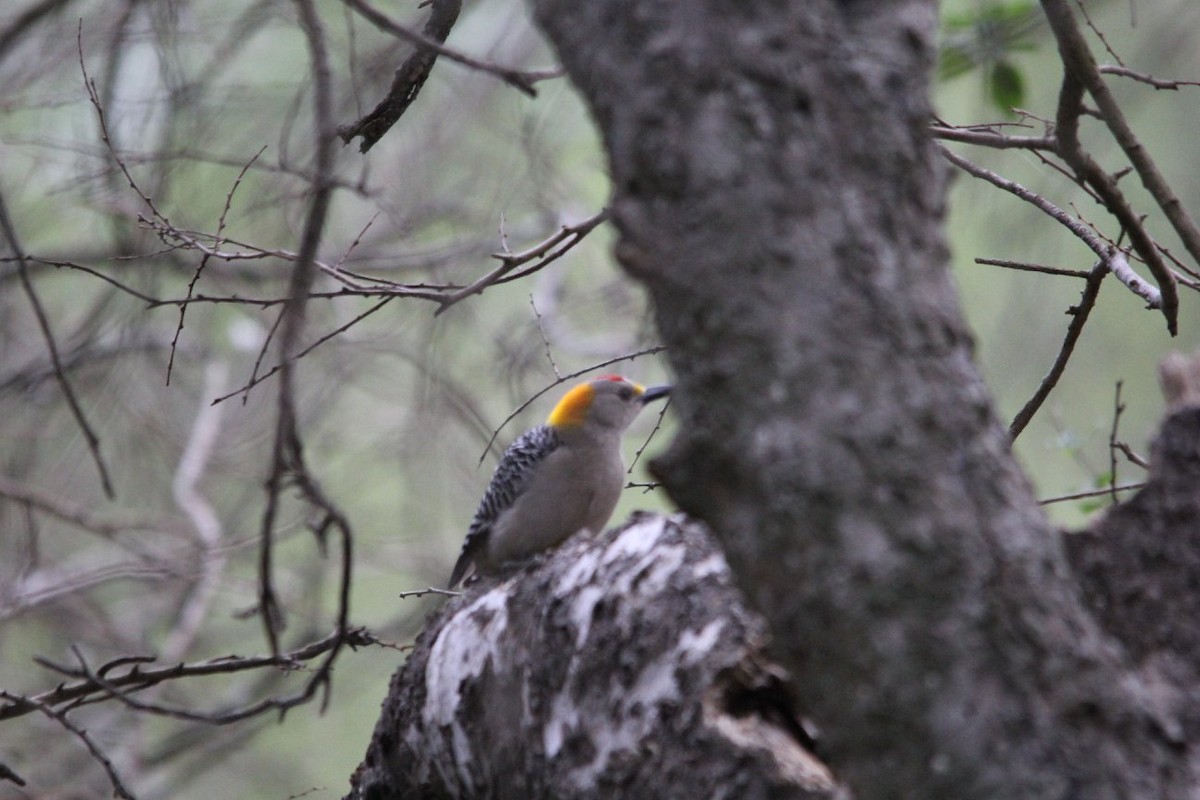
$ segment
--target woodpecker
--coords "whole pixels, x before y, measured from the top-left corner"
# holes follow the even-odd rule
[[[476,511],[447,587],[454,588],[473,566],[477,573],[492,573],[504,563],[522,560],[559,544],[582,529],[600,533],[614,510],[624,483],[625,469],[620,446],[622,435],[646,404],[669,395],[669,385],[647,388],[620,376],[606,375],[573,387],[553,409],[546,423],[524,433],[507,448]]]

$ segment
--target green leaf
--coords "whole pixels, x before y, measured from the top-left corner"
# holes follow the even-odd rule
[[[1024,86],[1024,80],[1019,70],[1007,60],[1003,60],[996,63],[991,70],[989,85],[992,100],[1001,109],[1007,111],[1014,107],[1023,106],[1025,93]]]
[[[968,13],[948,14],[942,17],[938,75],[940,80],[951,80],[981,67],[989,85],[986,90],[991,100],[1003,108],[1021,104],[1024,96],[1024,82],[1010,61],[1011,54],[1036,49],[1032,37],[1038,25],[1037,6],[1030,0],[1014,0],[1014,2],[990,2]]]

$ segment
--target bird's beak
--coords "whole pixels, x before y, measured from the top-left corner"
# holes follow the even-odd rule
[[[641,402],[644,405],[669,395],[672,389],[672,386],[660,386],[650,387],[645,390],[641,396]]]

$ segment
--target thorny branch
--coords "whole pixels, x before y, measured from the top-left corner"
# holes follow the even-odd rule
[[[344,632],[336,631],[325,638],[285,653],[254,656],[226,656],[203,661],[150,668],[145,667],[157,660],[153,657],[121,657],[88,672],[82,668],[56,664],[45,659],[34,659],[42,666],[71,679],[51,690],[30,696],[8,691],[0,694],[7,703],[0,706],[0,720],[12,719],[39,710],[39,706],[66,711],[106,700],[114,690],[128,695],[163,683],[187,678],[272,669],[295,671],[305,668],[305,663],[328,653],[342,643],[357,647],[383,644],[364,628],[352,628]],[[298,694],[290,697],[270,698],[245,707],[206,717],[202,721],[219,724],[235,721],[231,716],[241,719],[271,710],[283,711],[307,699],[307,695]],[[103,684],[94,679],[99,676]]]
[[[129,186],[135,192],[150,211],[154,219],[161,221],[165,225],[170,226],[169,220],[161,213],[148,193],[144,191],[133,177],[113,142],[108,125],[104,107],[95,84],[88,73],[84,59],[82,32],[82,19],[77,32],[77,46],[80,68],[88,98],[96,114],[101,140],[110,153]]]
[[[422,299],[435,299],[439,305],[438,314],[470,296],[481,293],[490,286],[520,279],[540,270],[564,255],[609,217],[606,209],[579,223],[561,226],[560,230],[538,244],[517,253],[497,253],[492,256],[502,261],[501,265],[468,286],[444,294],[422,290]],[[382,296],[382,300],[355,317],[319,338],[293,356],[294,361],[302,358],[317,347],[342,333],[381,309],[398,296],[416,296],[412,292],[383,290],[372,292],[343,290],[335,293],[309,293],[309,298],[333,296]],[[255,368],[255,375],[240,388],[213,400],[214,405],[237,395],[244,396],[255,386],[282,371],[282,362],[261,375]],[[526,267],[518,273],[510,274],[519,266]]]
[[[1063,373],[1090,313],[1097,300],[1101,282],[1106,274],[1112,273],[1133,292],[1147,301],[1150,308],[1159,308],[1164,301],[1160,291],[1144,281],[1133,271],[1123,253],[1118,249],[1101,241],[1087,225],[1023,186],[976,165],[939,144],[939,149],[945,158],[968,173],[1011,193],[1034,206],[1064,226],[1093,250],[1100,260],[1085,276],[1086,286],[1079,303],[1068,311],[1072,318],[1055,361],[1035,392],[1013,419],[1009,428],[1010,437],[1015,441],[1052,391]],[[980,260],[984,263],[997,263],[1002,266],[1061,275],[1081,276],[1078,272],[987,260]]]
[[[1101,261],[1095,265],[1089,274],[1080,302],[1067,311],[1072,318],[1056,359],[1034,394],[1017,413],[1009,427],[1009,435],[1012,440],[1016,439],[1024,429],[1056,385],[1064,371],[1090,313],[1096,303],[1103,278],[1108,274],[1109,270],[1105,262]]]
[[[342,288],[330,291],[314,291],[310,282],[306,299],[381,298],[379,302],[301,349],[293,349],[291,361],[298,360],[376,312],[398,297],[431,301],[438,305],[437,314],[456,304],[493,286],[520,280],[541,270],[566,254],[610,217],[606,208],[577,223],[566,225],[540,242],[518,252],[506,251],[492,254],[501,264],[469,285],[400,284],[380,278],[360,275],[313,258],[312,265],[327,276],[343,284]],[[203,257],[231,261],[276,258],[298,264],[301,254],[287,250],[263,248],[219,236],[182,231],[160,218],[142,218],[142,222],[151,226],[171,246],[200,252]],[[184,306],[199,303],[269,307],[282,306],[286,309],[294,296],[273,297],[215,296],[191,293],[181,298],[155,298],[89,266],[67,261],[44,259],[31,259],[54,266],[78,270],[98,278],[147,304],[150,309],[171,306]],[[250,389],[281,372],[283,360],[261,374],[257,363],[250,379],[239,388],[212,401],[218,403],[239,395],[245,398]],[[282,320],[281,315],[264,343],[264,355]],[[221,242],[243,248],[239,251],[219,250]]]
[[[1162,310],[1171,334],[1177,333],[1178,297],[1176,277],[1164,261],[1165,249],[1150,236],[1143,216],[1136,213],[1116,183],[1130,169],[1136,172],[1193,259],[1200,261],[1200,228],[1187,212],[1132,129],[1102,76],[1108,74],[1127,78],[1164,90],[1200,84],[1200,82],[1161,80],[1121,65],[1097,65],[1068,0],[1042,0],[1041,4],[1056,41],[1064,69],[1055,120],[1043,136],[1011,136],[990,125],[957,127],[938,120],[930,129],[937,138],[996,149],[1024,149],[1037,155],[1046,165],[1063,173],[1101,203],[1116,219],[1139,259],[1145,263],[1158,287],[1150,287],[1132,272],[1123,254],[1109,263],[1114,274],[1127,286],[1147,300],[1148,307]],[[1093,114],[1102,120],[1132,166],[1116,174],[1106,173],[1083,147],[1079,138],[1079,119],[1086,114]],[[1086,109],[1083,103],[1085,91],[1096,104],[1096,113]],[[1066,163],[1066,168],[1047,157],[1053,154]],[[1182,270],[1192,273],[1192,269],[1180,264]]]
[[[0,689],[0,700],[21,702],[30,711],[36,710],[53,720],[80,740],[95,760],[104,770],[113,788],[114,796],[126,800],[135,800],[134,796],[125,786],[112,762],[89,734],[67,717],[67,709],[54,709],[50,705],[35,698],[26,698]]]
[[[16,261],[20,282],[33,310],[53,365],[55,377],[87,444],[98,472],[105,495],[111,500],[116,496],[107,465],[100,451],[100,440],[87,419],[64,369],[49,320],[31,280],[28,267],[28,260],[21,245],[2,193],[0,193],[0,229]]]
[[[517,280],[540,270],[562,256],[576,245],[593,230],[609,218],[609,210],[603,209],[596,214],[578,223],[561,226],[560,230],[538,244],[517,253],[504,252],[494,253],[492,257],[501,261],[501,265],[467,286],[439,299],[439,308],[435,314],[440,314],[463,299],[480,293],[492,285],[509,280]],[[529,264],[526,268],[515,274],[510,274],[516,268]]]
[[[1112,492],[1123,492],[1139,490],[1146,487],[1146,482],[1133,483],[1093,490],[1084,491],[1057,496],[1039,500],[1038,504],[1043,506],[1077,500],[1094,498],[1108,495]]]
[[[1177,333],[1178,294],[1175,276],[1163,260],[1163,249],[1146,228],[1145,219],[1137,214],[1116,183],[1120,176],[1106,173],[1079,142],[1079,120],[1086,112],[1083,101],[1085,92],[1097,103],[1098,114],[1142,181],[1193,258],[1200,261],[1200,231],[1128,123],[1104,80],[1104,74],[1126,77],[1162,89],[1176,89],[1193,83],[1156,79],[1123,66],[1098,66],[1066,0],[1041,0],[1062,59],[1063,75],[1055,121],[1044,137],[1010,136],[993,126],[955,127],[938,120],[930,132],[938,138],[999,150],[1016,149],[1032,151],[1052,168],[1057,169],[1099,201],[1121,225],[1121,230],[1158,284],[1156,289],[1135,276],[1123,254],[1111,260],[1110,267],[1119,280],[1147,300],[1148,307],[1162,309],[1170,335]],[[1077,228],[1067,225],[1103,258],[1108,258]],[[967,168],[946,149],[942,153],[961,168]],[[1023,198],[1037,206],[1038,196],[1029,191]],[[1070,171],[1049,160],[1048,155],[1057,155]]]
[[[1156,89],[1176,91],[1183,87],[1195,87],[1200,86],[1200,81],[1192,81],[1160,79],[1148,74],[1136,71],[1122,65],[1099,65],[1098,72],[1102,74],[1109,74],[1128,78],[1135,81],[1149,85]]]
[[[1200,262],[1200,230],[1158,169],[1148,151],[1133,132],[1104,80],[1065,0],[1042,0],[1042,5],[1056,37],[1066,72],[1071,73],[1087,90],[1097,104],[1101,117],[1139,175],[1144,186],[1155,200],[1194,259]],[[1164,266],[1162,275],[1155,267],[1155,260],[1146,259],[1164,293],[1164,312],[1170,313],[1171,300],[1168,287],[1162,283],[1170,280]]]
[[[341,334],[381,309],[395,298],[395,296],[386,296],[382,300],[348,321],[318,338],[313,343],[293,355],[292,361],[299,360],[319,346]],[[258,374],[256,363],[255,373],[246,384],[231,392],[218,396],[211,401],[213,406],[233,397],[240,395],[244,397],[256,386],[282,371],[284,366],[284,361],[264,373]]]
[[[1117,443],[1117,437],[1120,418],[1125,409],[1125,405],[1121,402],[1122,381],[1117,381],[1115,389],[1113,418],[1109,436],[1109,457],[1110,461],[1109,484],[1112,505],[1116,505],[1119,501],[1117,492],[1118,474]]]
[[[1176,281],[1162,259],[1155,244],[1114,180],[1083,150],[1078,138],[1078,123],[1082,108],[1082,87],[1068,70],[1064,75],[1063,86],[1060,95],[1056,129],[1060,145],[1059,154],[1074,170],[1079,179],[1095,191],[1107,209],[1118,219],[1134,248],[1155,277],[1162,295],[1161,308],[1167,320],[1168,331],[1174,336],[1177,332],[1178,297]]]
[[[249,169],[265,150],[265,145],[243,166],[226,196],[224,207],[219,218],[213,248],[217,249],[221,246],[228,215],[232,204],[233,197]],[[178,341],[183,331],[188,303],[180,303],[179,308],[179,318],[176,330],[171,342],[166,375],[166,384],[169,385]],[[211,251],[206,251],[202,255],[191,280],[188,284],[185,294],[185,299],[190,299],[201,276],[211,257]]]
[[[659,409],[655,423],[651,430],[643,441],[636,450],[633,458],[629,466],[626,470],[626,475],[632,475],[635,468],[650,443],[658,433],[662,426],[665,418],[667,409],[670,407],[671,401],[669,396]]]
[[[412,597],[421,597],[430,595],[450,597],[456,597],[461,595],[461,592],[430,586],[423,589],[402,591],[396,596],[401,599],[406,599]]]

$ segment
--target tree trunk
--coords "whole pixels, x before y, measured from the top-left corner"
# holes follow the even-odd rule
[[[926,0],[723,3],[655,0],[534,0],[536,15],[593,112],[610,158],[618,259],[649,290],[677,377],[679,434],[656,468],[681,508],[712,527],[737,584],[770,629],[769,651],[787,671],[767,666],[759,625],[715,572],[719,561],[691,528],[634,542],[630,530],[600,543],[575,542],[523,576],[452,603],[435,619],[397,679],[356,786],[361,797],[824,797],[841,793],[806,750],[793,703],[816,719],[824,760],[859,800],[886,798],[1146,798],[1188,798],[1200,790],[1186,752],[1191,716],[1178,714],[1179,670],[1146,671],[1148,653],[1121,644],[1118,622],[1098,620],[1084,604],[1061,541],[1037,508],[972,360],[971,340],[958,311],[941,234],[945,182],[927,136],[927,74],[933,58],[935,6]],[[1096,606],[1119,605],[1100,578],[1102,541],[1080,563]],[[1179,578],[1195,592],[1195,569]]]
[[[619,260],[648,288],[678,381],[679,436],[656,468],[681,508],[711,524],[750,603],[764,613],[795,691],[826,733],[829,763],[861,800],[877,798],[1157,798],[1190,796],[1179,756],[1170,749],[1120,650],[1082,606],[1058,539],[1040,512],[989,404],[956,303],[941,233],[945,182],[928,137],[927,77],[934,57],[935,5],[925,0],[767,3],[535,0],[536,15],[593,112],[609,154]]]
[[[1105,630],[1120,641],[1138,669],[1139,679],[1153,706],[1160,710],[1156,718],[1161,732],[1180,750],[1200,738],[1200,356],[1187,359],[1173,355],[1161,365],[1169,410],[1152,448],[1150,477],[1145,488],[1124,504],[1115,506],[1088,531],[1067,536],[1068,552],[1088,602]]]

